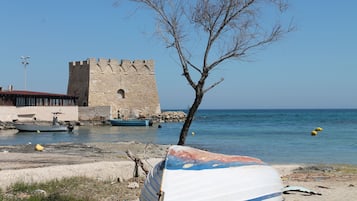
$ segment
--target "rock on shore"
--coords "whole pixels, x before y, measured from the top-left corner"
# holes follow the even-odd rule
[[[163,112],[159,115],[156,117],[162,122],[180,122],[185,121],[185,120],[187,116],[183,111],[167,111]]]

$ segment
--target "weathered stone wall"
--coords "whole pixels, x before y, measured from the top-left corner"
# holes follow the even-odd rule
[[[111,107],[109,106],[99,106],[95,107],[80,107],[78,108],[79,116],[79,121],[104,121],[109,119],[111,114]]]
[[[69,63],[69,78],[68,83],[67,94],[70,95],[77,96],[78,98],[78,105],[81,106],[87,106],[88,104],[88,100],[89,80],[89,65],[88,61],[76,61],[78,62],[73,62]]]
[[[124,118],[136,117],[143,116],[148,117],[161,112],[158,93],[156,83],[153,60],[134,60],[136,61],[123,60],[119,61],[114,59],[98,59],[98,60],[91,58],[86,61],[78,62],[73,62],[69,64],[70,72],[70,77],[68,87],[68,95],[77,96],[79,97],[79,105],[86,105],[91,107],[100,106],[111,106],[111,118],[115,118],[119,115]],[[87,84],[86,81],[87,77],[89,78]]]

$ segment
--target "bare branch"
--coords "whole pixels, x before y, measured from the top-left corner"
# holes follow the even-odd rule
[[[238,58],[238,59],[242,57],[250,50],[258,47],[262,47],[277,40],[281,37],[281,35],[285,33],[282,29],[280,25],[276,25],[278,26],[274,27],[270,34],[263,39],[254,43],[249,43],[249,41],[242,41],[244,42],[237,41],[233,47],[210,65],[207,67],[209,71],[216,67],[217,66],[224,61],[231,58]]]
[[[222,78],[217,82],[216,82],[209,87],[203,90],[203,93],[205,93],[213,88],[219,84],[224,81],[224,78]]]
[[[201,69],[193,64],[188,60],[187,62],[191,67],[197,71],[197,72],[202,73]]]

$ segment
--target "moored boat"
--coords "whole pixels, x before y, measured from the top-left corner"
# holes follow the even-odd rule
[[[141,192],[140,201],[155,201],[159,200],[168,201],[191,200],[223,200],[227,201],[246,200],[262,200],[277,201],[283,200],[282,193],[283,186],[279,175],[276,170],[259,159],[245,156],[229,155],[217,154],[189,147],[176,145],[169,148],[167,155],[165,160],[156,165],[148,175]]]
[[[110,119],[110,122],[112,126],[152,126],[152,121],[148,119]]]
[[[66,125],[45,125],[34,123],[14,123],[14,127],[20,131],[21,132],[65,132],[70,131],[74,128],[71,129],[71,127]]]
[[[58,120],[57,115],[60,113],[52,113],[54,114],[52,124],[41,124],[35,121],[31,122],[24,122],[20,123],[16,122],[14,123],[14,127],[21,132],[67,132],[72,131],[74,127],[71,124],[65,125],[59,123]]]

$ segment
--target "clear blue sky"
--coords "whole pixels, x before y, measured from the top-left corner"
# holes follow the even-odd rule
[[[21,63],[20,56],[31,56],[27,70],[27,90],[66,94],[68,78],[68,62],[85,60],[89,58],[136,59],[153,59],[156,63],[156,76],[161,105],[162,109],[185,109],[192,103],[193,91],[182,76],[175,52],[165,49],[159,38],[152,34],[155,29],[154,17],[147,11],[137,12],[133,4],[123,1],[116,5],[114,0],[67,0],[57,1],[39,0],[35,1],[21,0],[0,0],[0,54],[1,58],[0,69],[0,85],[4,88],[11,84],[18,90],[24,90],[24,67]],[[357,1],[298,0],[291,2],[289,15],[294,17],[297,30],[276,43],[250,57],[250,62],[231,61],[212,72],[212,82],[224,77],[225,81],[209,92],[202,103],[201,108],[235,108],[239,109],[260,108],[357,108],[357,35],[356,14]]]

